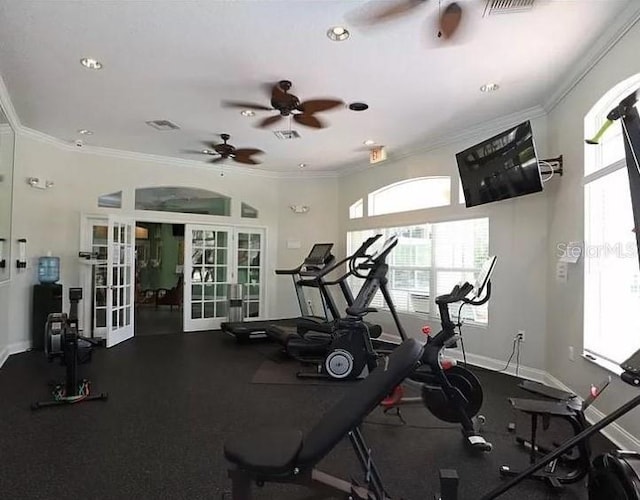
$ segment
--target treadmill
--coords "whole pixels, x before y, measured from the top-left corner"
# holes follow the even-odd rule
[[[315,331],[330,331],[333,320],[339,317],[339,311],[328,291],[322,287],[318,287],[322,301],[324,316],[318,316],[312,315],[304,293],[304,287],[313,286],[311,278],[317,275],[327,266],[334,262],[335,258],[331,253],[333,243],[316,243],[300,266],[292,269],[274,271],[278,275],[286,275],[291,276],[294,286],[301,316],[293,318],[231,322],[222,322],[221,327],[222,331],[234,337],[238,343],[245,343],[256,340],[268,340],[267,329],[273,325],[296,329],[311,329]]]

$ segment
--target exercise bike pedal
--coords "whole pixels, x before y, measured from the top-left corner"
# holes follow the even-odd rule
[[[465,437],[472,450],[477,451],[483,452],[487,452],[487,453],[492,451],[493,447],[491,443],[486,441],[482,436],[476,435],[467,435]]]

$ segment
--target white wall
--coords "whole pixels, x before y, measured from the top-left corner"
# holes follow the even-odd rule
[[[362,171],[340,178],[340,220],[341,234],[357,229],[383,227],[475,217],[488,217],[490,230],[490,252],[499,256],[493,280],[493,294],[489,306],[489,328],[476,328],[469,326],[464,329],[466,351],[482,357],[501,361],[492,363],[481,358],[475,359],[497,367],[510,356],[513,338],[518,330],[526,330],[526,343],[522,345],[520,364],[538,370],[545,370],[546,303],[547,247],[547,212],[548,194],[545,192],[468,209],[457,203],[458,177],[454,154],[503,130],[514,123],[502,123],[495,129],[489,128],[475,135],[442,147],[397,160],[392,159]],[[454,177],[452,187],[454,202],[452,206],[355,220],[348,220],[348,208],[356,200],[381,187],[400,180],[428,175],[448,175]],[[537,150],[540,157],[547,158],[547,118],[539,117],[532,120]],[[402,314],[403,325],[410,336],[418,336],[425,319],[416,315]],[[391,332],[390,315],[378,314],[376,318]],[[430,321],[433,331],[439,331],[439,323]],[[522,122],[529,117],[525,116],[517,119]],[[540,374],[534,371],[528,373],[533,376]]]
[[[301,243],[301,251],[305,253],[315,239],[335,239],[336,229],[325,221],[335,221],[336,179],[281,179],[234,172],[232,167],[226,168],[224,177],[220,177],[218,167],[171,165],[135,159],[120,158],[61,148],[46,141],[19,133],[17,137],[14,198],[13,240],[26,237],[29,258],[27,270],[13,272],[8,309],[11,328],[8,334],[8,344],[28,347],[30,333],[31,288],[37,281],[37,258],[49,251],[61,258],[61,281],[66,287],[79,285],[80,267],[77,256],[79,250],[81,213],[106,214],[110,210],[97,208],[97,196],[123,189],[123,214],[134,215],[134,187],[179,185],[209,189],[233,197],[232,218],[195,216],[195,221],[267,227],[266,275],[270,298],[267,309],[273,317],[287,314],[291,308],[290,283],[274,276],[274,269],[297,261],[298,256],[282,248],[282,242],[288,236],[295,236]],[[45,191],[31,188],[25,181],[30,175],[53,181],[56,186]],[[242,219],[238,216],[240,201],[244,201],[259,210],[259,219]],[[303,216],[293,216],[287,205],[302,202],[311,206],[311,210]],[[323,210],[322,203],[328,199],[332,208]],[[184,216],[175,213],[176,222]],[[286,227],[286,231],[280,231],[280,226]]]
[[[553,155],[563,153],[565,161],[565,175],[555,186],[550,200],[549,215],[548,281],[547,368],[551,374],[564,382],[574,390],[584,393],[590,384],[600,381],[608,372],[581,357],[574,362],[568,360],[568,346],[574,346],[579,353],[583,343],[583,262],[571,267],[567,284],[559,284],[552,278],[557,259],[556,244],[563,242],[584,240],[583,179],[584,153],[584,117],[594,104],[613,86],[640,71],[638,52],[640,45],[640,25],[635,25],[561,102],[549,115],[550,146]],[[636,390],[616,379],[613,387],[606,390],[597,404],[599,410],[608,413],[637,394]],[[635,436],[640,436],[640,412],[636,410],[619,422]],[[640,332],[637,346],[640,347]]]

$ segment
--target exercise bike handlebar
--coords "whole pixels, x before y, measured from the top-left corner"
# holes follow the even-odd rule
[[[474,286],[468,282],[466,282],[461,285],[455,285],[451,292],[448,294],[441,295],[436,298],[436,304],[449,304],[457,302],[463,302],[470,305],[479,306],[485,304],[490,299],[491,291],[491,283],[490,279],[485,287],[486,291],[483,297],[474,299],[467,297],[474,288]]]

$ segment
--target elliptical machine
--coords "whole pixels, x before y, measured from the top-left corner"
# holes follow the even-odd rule
[[[441,320],[442,329],[438,334],[431,336],[429,327],[423,327],[423,332],[428,336],[421,360],[421,366],[408,377],[407,383],[421,383],[421,397],[405,397],[402,386],[396,387],[393,393],[381,403],[386,412],[393,410],[402,421],[400,406],[407,404],[423,404],[436,418],[449,423],[460,423],[466,443],[474,450],[484,452],[492,451],[492,444],[486,441],[480,434],[479,426],[484,422],[484,417],[478,414],[483,404],[483,391],[480,381],[470,370],[443,356],[443,349],[456,347],[459,337],[456,333],[456,327],[461,326],[450,319],[449,305],[460,302],[475,306],[483,305],[490,299],[491,293],[490,276],[495,266],[496,257],[492,256],[485,262],[476,282],[475,286],[467,282],[461,285],[456,285],[449,294],[438,296],[436,300]],[[473,297],[468,296],[475,290]]]
[[[32,411],[40,408],[98,400],[105,400],[109,397],[107,393],[102,393],[91,395],[91,382],[87,379],[79,379],[78,370],[78,365],[90,362],[92,354],[93,347],[101,344],[96,340],[80,336],[78,325],[78,304],[82,297],[82,288],[69,288],[70,310],[69,315],[62,313],[53,313],[48,316],[44,334],[45,354],[50,361],[58,357],[66,368],[66,374],[65,383],[53,383],[53,400],[31,404]]]
[[[348,258],[348,272],[337,280],[341,282],[351,275],[365,280],[353,302],[346,309],[346,316],[337,320],[335,332],[329,337],[309,333],[301,340],[291,339],[287,345],[287,353],[304,364],[313,366],[313,371],[301,371],[296,375],[300,378],[329,378],[339,380],[347,380],[363,377],[377,366],[378,358],[381,352],[374,349],[372,338],[380,335],[381,329],[364,321],[365,314],[378,311],[369,306],[379,290],[387,302],[392,303],[387,284],[388,265],[385,260],[399,241],[396,235],[390,236],[374,255],[366,255],[366,249],[381,236],[377,235],[366,241],[355,254]],[[407,338],[401,327],[399,331],[402,341]],[[392,313],[399,324],[396,311],[392,308]],[[325,285],[335,284],[326,281]],[[364,275],[363,270],[369,271]]]

